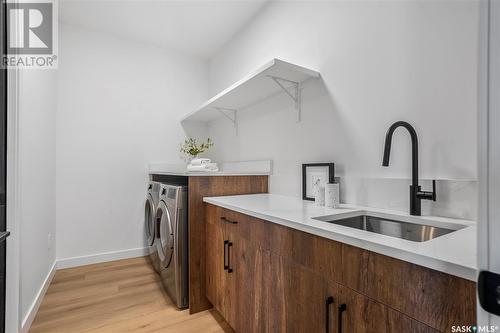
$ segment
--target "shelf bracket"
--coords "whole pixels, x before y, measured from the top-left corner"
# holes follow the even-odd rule
[[[238,135],[238,126],[237,109],[226,108],[220,107],[213,107],[218,111],[226,118],[233,123],[233,126],[235,130],[235,134]]]
[[[295,109],[297,113],[297,122],[301,122],[301,98],[300,83],[295,81],[288,80],[280,77],[268,75],[287,95],[291,98],[294,102]],[[285,84],[291,84],[291,87],[289,88],[286,87]]]

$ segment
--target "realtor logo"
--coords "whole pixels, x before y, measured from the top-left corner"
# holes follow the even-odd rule
[[[37,1],[39,0],[32,0],[28,2],[21,1],[15,2],[7,2],[7,24],[8,28],[7,37],[7,54],[3,55],[2,66],[9,68],[15,67],[30,68],[56,68],[56,64],[57,56],[55,56],[57,40],[57,20],[55,16],[55,3],[51,0]]]
[[[52,35],[53,31],[52,20],[52,11],[53,3],[21,3],[16,5],[11,3],[7,5],[8,11],[8,26],[12,28],[12,23],[17,22],[18,32],[18,36],[9,36],[8,47],[7,52],[11,54],[15,53],[20,54],[48,54],[52,53]]]

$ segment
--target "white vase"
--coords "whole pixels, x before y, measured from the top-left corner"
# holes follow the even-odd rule
[[[340,203],[340,191],[339,184],[337,183],[330,183],[325,185],[325,206],[331,208],[338,208]]]

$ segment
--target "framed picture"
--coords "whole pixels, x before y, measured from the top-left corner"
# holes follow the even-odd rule
[[[307,200],[314,201],[315,199],[314,189],[315,185],[323,186],[328,183],[334,183],[334,163],[312,163],[310,164],[302,164],[302,192],[303,200]]]

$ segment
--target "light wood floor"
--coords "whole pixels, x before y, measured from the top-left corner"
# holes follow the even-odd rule
[[[159,278],[145,258],[136,258],[61,270],[57,271],[31,327],[30,333],[73,333],[86,332],[90,333],[105,332],[173,332],[177,333],[188,332],[201,332],[214,333],[231,332],[230,328],[215,311],[207,311],[193,315],[189,315],[187,310],[179,311],[172,303],[162,289]]]

